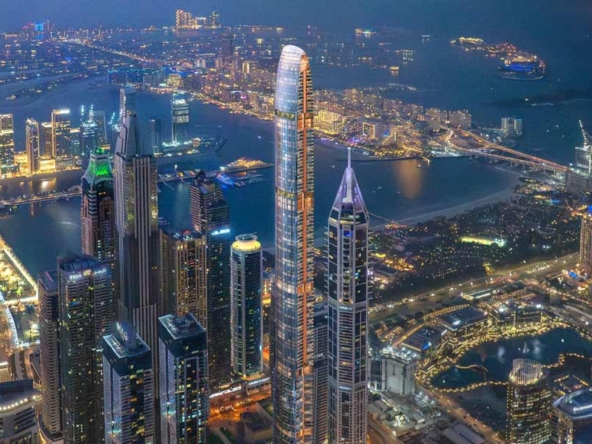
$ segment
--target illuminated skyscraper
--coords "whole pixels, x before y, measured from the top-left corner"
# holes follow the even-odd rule
[[[38,442],[38,435],[39,429],[37,424],[36,409],[41,399],[41,393],[33,388],[33,380],[29,379],[23,379],[14,381],[4,382],[0,383],[0,424],[2,424],[0,442],[8,444],[32,444]]]
[[[91,120],[83,122],[80,129],[81,133],[81,155],[86,158],[89,159],[92,153],[93,153],[101,146],[100,139],[100,132],[99,127],[97,123]]]
[[[14,154],[15,147],[14,136],[14,120],[12,114],[0,114],[0,170],[3,175],[11,172],[15,169]]]
[[[579,262],[583,271],[589,274],[592,274],[592,206],[585,211],[582,217],[581,223],[580,240]]]
[[[558,444],[589,444],[592,440],[592,388],[588,387],[568,394],[556,400],[553,405],[553,417],[556,418],[556,435],[553,443]]]
[[[116,242],[114,195],[114,186],[110,160],[108,153],[99,149],[91,153],[89,163],[86,171],[82,178],[81,225],[82,252],[96,258],[102,262],[113,262],[115,258]]]
[[[174,314],[181,316],[189,312],[193,314],[203,326],[207,323],[206,276],[206,237],[193,230],[176,231],[166,226],[161,229],[161,264],[160,268],[161,278],[162,300],[164,307],[163,313]]]
[[[157,337],[159,281],[158,265],[159,257],[158,203],[156,162],[150,150],[142,150],[137,123],[136,114],[128,114],[122,124],[116,146],[114,162],[116,228],[118,235],[118,319],[132,324],[139,335],[153,352],[153,369],[157,364]]]
[[[236,241],[232,244],[231,257],[232,328],[232,363],[234,372],[244,379],[261,376],[263,369],[263,333],[262,288],[262,257],[261,244],[254,235],[242,235],[236,237]]]
[[[117,324],[114,333],[103,338],[103,360],[104,378],[103,389],[104,396],[105,444],[125,444],[129,443],[146,444],[154,442],[155,425],[154,404],[155,397],[154,390],[154,378],[152,366],[152,351],[130,325]]]
[[[53,157],[53,128],[51,122],[41,122],[41,156],[48,158]]]
[[[159,319],[160,399],[161,444],[206,444],[206,427],[209,414],[208,356],[207,343],[207,338],[205,330],[191,313],[179,317],[171,315],[164,316]]]
[[[102,443],[104,421],[102,391],[103,383],[101,337],[107,334],[113,320],[113,286],[111,269],[89,256],[71,255],[58,258],[58,283],[60,334],[60,363],[63,429],[65,441],[69,443]]]
[[[283,48],[278,67],[275,103],[275,163],[276,167],[275,188],[275,226],[276,276],[275,287],[272,293],[272,322],[274,326],[270,343],[275,424],[274,444],[291,444],[312,442],[314,334],[313,262],[314,258],[314,157],[312,81],[308,58],[302,49],[291,45]]]
[[[367,338],[368,282],[368,242],[369,216],[351,164],[351,152],[348,158],[348,165],[344,174],[329,217],[327,246],[328,256],[327,289],[329,310],[328,327],[329,345],[328,350],[329,416],[329,443],[353,444],[366,442],[367,416],[367,389],[370,367],[368,361]]]
[[[207,178],[203,171],[196,176],[190,186],[190,208],[193,226],[200,233],[206,236],[207,250],[207,282],[206,286],[207,298],[207,323],[205,327],[208,334],[209,368],[210,387],[214,389],[230,382],[231,364],[231,331],[230,260],[231,238],[229,206],[224,199],[221,187],[215,182]],[[210,334],[208,326],[212,327]]]
[[[328,306],[325,300],[321,302],[317,301],[315,308],[314,320],[315,342],[314,381],[314,418],[313,427],[315,444],[322,444],[327,442],[328,436],[328,397],[329,393],[328,380]]]
[[[190,141],[189,129],[190,115],[189,106],[187,102],[184,98],[173,95],[171,102],[172,141],[173,144],[182,145]]]
[[[40,145],[40,130],[39,123],[33,119],[26,119],[25,133],[26,139],[25,141],[29,172],[33,173],[37,172],[39,167]]]
[[[70,109],[62,109],[60,110],[53,110],[52,115],[52,151],[51,155],[53,158],[64,157],[68,156],[70,151],[70,140],[71,136],[70,132],[71,128],[70,113]]]
[[[63,443],[62,422],[60,361],[60,337],[59,314],[58,281],[57,271],[45,271],[40,275],[38,282],[40,309],[39,315],[40,333],[40,345],[41,383],[43,390],[40,419],[40,431],[45,441],[49,443]]]
[[[131,87],[120,88],[120,106],[119,111],[120,121],[123,122],[125,118],[128,113],[132,113],[132,114],[137,112],[136,105],[136,92],[135,88]]]
[[[507,440],[513,444],[547,444],[551,436],[551,392],[547,384],[547,376],[540,363],[527,359],[514,359],[513,368],[509,376],[507,402]]]

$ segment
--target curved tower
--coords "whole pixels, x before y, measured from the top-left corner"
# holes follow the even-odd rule
[[[274,442],[290,444],[312,442],[312,400],[314,345],[313,254],[314,240],[314,159],[312,82],[308,58],[302,49],[290,45],[283,48],[278,67],[275,101],[275,201],[276,277],[272,300],[272,312],[273,320],[271,365],[273,373],[273,400],[275,421]]]
[[[328,321],[329,325],[328,368],[329,401],[328,414],[328,435],[330,444],[353,444],[366,442],[367,416],[367,389],[369,368],[367,354],[368,266],[368,240],[369,216],[351,164],[351,152],[348,158],[348,164],[329,216],[327,246],[328,258],[327,288],[329,311]]]
[[[514,359],[513,368],[509,376],[507,402],[507,440],[513,444],[545,444],[551,437],[551,424],[550,420],[551,408],[551,393],[546,380],[547,375],[543,369],[541,364],[536,361],[528,359]]]

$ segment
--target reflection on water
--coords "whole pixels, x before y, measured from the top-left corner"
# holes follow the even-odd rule
[[[424,169],[419,167],[420,164],[413,161],[409,162],[393,163],[393,170],[401,194],[404,198],[412,200],[416,198],[421,194],[422,190],[424,171]]]

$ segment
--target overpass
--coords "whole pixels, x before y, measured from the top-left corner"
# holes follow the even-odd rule
[[[455,129],[449,131],[445,138],[446,144],[453,150],[465,154],[482,157],[518,164],[539,170],[550,171],[554,173],[563,174],[567,173],[568,167],[557,163],[521,152],[492,142],[480,136],[468,131]],[[470,146],[476,142],[477,146]]]

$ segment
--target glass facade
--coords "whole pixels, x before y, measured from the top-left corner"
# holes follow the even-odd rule
[[[275,218],[276,276],[272,299],[272,315],[271,362],[273,382],[273,400],[275,420],[274,443],[293,443],[312,442],[314,334],[313,258],[314,238],[314,163],[313,114],[313,97],[311,73],[308,58],[302,49],[290,45],[283,48],[278,67],[275,102]]]
[[[368,279],[368,240],[369,216],[353,170],[349,162],[329,216],[327,245],[328,256],[327,291],[329,310],[328,382],[329,386],[328,429],[329,443],[357,444],[366,441],[367,417],[367,390],[369,369],[367,343]]]
[[[232,246],[231,270],[232,318],[232,363],[234,372],[243,378],[248,378],[261,375],[263,368],[262,348],[263,334],[261,286],[262,288],[262,264],[261,245],[255,235],[242,235],[237,237]]]

